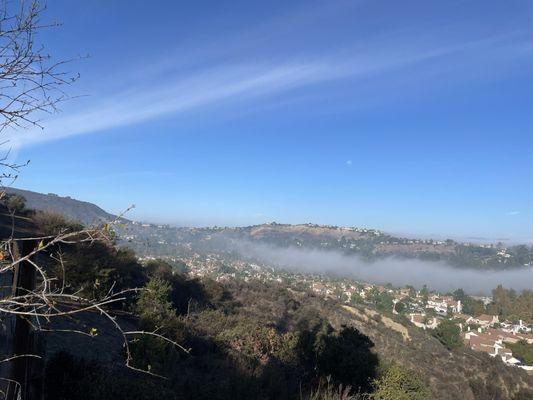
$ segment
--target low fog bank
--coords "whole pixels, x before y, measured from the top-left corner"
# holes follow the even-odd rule
[[[426,283],[430,289],[446,292],[461,288],[471,294],[490,294],[491,290],[500,284],[507,288],[512,288],[516,290],[533,289],[533,268],[500,271],[480,270],[453,267],[442,262],[428,262],[414,259],[410,260],[391,258],[384,259],[373,262],[367,262],[356,256],[348,256],[336,251],[330,251],[315,249],[304,249],[296,247],[281,247],[247,241],[232,241],[229,245],[231,249],[246,257],[253,258],[266,264],[282,267],[293,271],[337,275],[351,277],[362,281],[385,284],[390,283],[396,286],[412,285],[420,289]]]

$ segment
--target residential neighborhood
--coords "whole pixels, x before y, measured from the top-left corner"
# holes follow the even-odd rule
[[[337,300],[347,304],[358,304],[367,307],[374,307],[381,311],[403,316],[409,323],[423,330],[435,330],[443,320],[452,320],[459,328],[462,342],[472,350],[485,353],[492,357],[499,357],[506,365],[523,369],[527,371],[533,371],[533,365],[526,365],[518,358],[514,356],[509,344],[521,342],[533,344],[533,326],[521,320],[516,321],[500,320],[498,316],[485,313],[471,315],[465,312],[463,302],[450,294],[441,294],[424,288],[417,290],[412,287],[396,288],[389,284],[374,284],[344,277],[337,277],[284,270],[260,263],[255,263],[224,256],[218,253],[204,254],[193,252],[188,258],[168,257],[169,262],[184,262],[189,269],[189,275],[197,277],[209,277],[224,283],[238,278],[248,282],[253,280],[282,283],[308,290],[323,298]],[[493,300],[487,296],[477,296],[475,300],[486,306]],[[156,257],[144,256],[141,261],[147,261]]]

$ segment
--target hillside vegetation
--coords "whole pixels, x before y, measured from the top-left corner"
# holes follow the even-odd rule
[[[532,398],[533,378],[522,370],[506,367],[501,360],[471,351],[463,346],[414,327],[401,317],[368,305],[347,305],[335,299],[325,299],[299,287],[286,283],[235,280],[223,283],[208,279],[191,279],[163,260],[153,260],[141,264],[133,251],[108,242],[73,242],[61,244],[61,264],[58,258],[47,260],[46,268],[64,279],[67,284],[62,290],[96,300],[128,288],[142,289],[127,296],[124,302],[106,307],[118,323],[133,331],[154,332],[180,344],[181,349],[158,337],[143,334],[131,342],[132,367],[146,372],[134,371],[123,364],[124,350],[118,332],[109,327],[110,320],[99,318],[97,312],[88,311],[52,324],[43,335],[44,378],[45,398],[57,400],[116,399],[369,399],[377,400],[410,399],[490,399],[515,400]],[[15,198],[7,198],[8,206],[32,218],[41,231],[51,235],[61,231],[78,229],[80,225],[55,214],[29,211]],[[498,304],[505,305],[508,293],[501,292]],[[54,306],[66,309],[73,305],[65,303]]]
[[[116,217],[92,203],[76,200],[69,197],[63,197],[52,193],[44,194],[31,191],[13,188],[6,188],[6,193],[23,197],[27,208],[34,210],[50,212],[62,215],[71,220],[80,222],[88,226],[104,222],[113,221]]]
[[[397,317],[360,306],[345,306],[335,300],[325,300],[305,291],[285,285],[235,281],[221,284],[211,280],[190,279],[174,271],[169,264],[156,260],[141,266],[131,251],[100,244],[78,244],[65,249],[66,271],[72,292],[84,291],[86,295],[98,298],[112,288],[143,287],[148,289],[114,310],[122,321],[144,330],[155,330],[190,349],[189,355],[154,337],[141,337],[133,345],[135,365],[167,379],[131,372],[119,364],[121,346],[107,348],[103,356],[91,356],[78,348],[87,345],[86,338],[72,339],[59,343],[57,336],[47,343],[53,353],[47,355],[46,379],[47,399],[120,399],[124,398],[213,399],[280,399],[325,398],[420,399],[520,399],[531,394],[532,378],[523,371],[508,368],[500,361],[462,347],[450,350],[433,337]],[[80,326],[107,335],[105,326],[99,326],[94,317],[86,316],[77,321]],[[82,390],[97,385],[98,391]],[[111,353],[115,353],[114,362],[108,361]]]

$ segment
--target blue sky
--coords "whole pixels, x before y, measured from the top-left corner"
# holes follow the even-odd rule
[[[70,70],[81,72],[81,78],[68,92],[77,98],[62,105],[61,112],[44,118],[44,131],[33,129],[8,133],[17,160],[31,159],[31,165],[24,169],[16,186],[42,192],[52,192],[94,202],[114,213],[136,204],[130,218],[190,225],[243,225],[274,221],[292,223],[306,222],[374,227],[392,232],[437,236],[503,238],[533,241],[533,5],[531,1],[292,1],[209,1],[181,2],[168,1],[78,2],[54,0],[48,3],[48,15],[63,22],[63,26],[40,36],[53,56],[66,58],[91,55],[69,65]]]

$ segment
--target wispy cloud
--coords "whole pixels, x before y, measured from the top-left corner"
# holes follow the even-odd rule
[[[46,130],[36,129],[7,133],[8,138],[15,147],[27,146],[45,141],[56,140],[76,135],[100,132],[143,122],[167,115],[177,115],[221,105],[241,104],[245,101],[248,106],[259,99],[286,93],[293,90],[342,79],[350,79],[357,89],[357,82],[382,81],[385,74],[392,76],[400,70],[415,70],[419,66],[434,60],[452,56],[455,64],[480,62],[472,54],[496,48],[499,55],[521,55],[525,48],[512,41],[513,35],[504,35],[443,46],[435,46],[431,43],[421,44],[412,38],[401,39],[410,46],[396,46],[387,42],[377,41],[366,46],[306,58],[302,57],[300,61],[289,60],[273,62],[250,61],[241,63],[232,63],[225,61],[188,74],[178,71],[155,78],[146,73],[146,79],[122,82],[114,87],[129,87],[113,94],[105,93],[94,95],[85,108],[66,112],[44,122]],[[468,57],[453,57],[464,52],[469,53]],[[447,68],[439,63],[433,63],[435,68]],[[141,70],[136,76],[143,75]]]
[[[515,210],[513,211],[508,211],[506,214],[506,215],[511,216],[515,216],[520,214],[520,211]]]
[[[45,133],[38,128],[23,132],[12,132],[7,136],[13,145],[28,145],[44,141],[60,139],[69,136],[95,132],[138,123],[168,114],[184,112],[223,102],[237,101],[254,98],[284,91],[335,77],[336,73],[324,65],[317,63],[303,63],[263,66],[242,66],[224,67],[197,74],[188,78],[172,81],[150,87],[140,86],[104,98],[86,109],[62,115],[57,118],[47,121]]]

